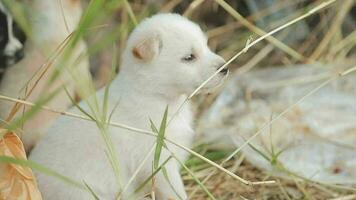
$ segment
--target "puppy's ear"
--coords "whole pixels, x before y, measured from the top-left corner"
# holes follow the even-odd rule
[[[135,48],[132,49],[132,53],[134,57],[145,62],[148,62],[154,59],[154,57],[158,55],[160,51],[161,47],[161,41],[158,35],[156,36],[150,37],[143,40],[133,47]]]

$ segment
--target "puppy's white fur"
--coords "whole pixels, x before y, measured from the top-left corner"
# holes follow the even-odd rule
[[[15,98],[24,97],[26,91],[24,88],[28,82],[36,73],[43,64],[47,62],[50,53],[54,53],[56,49],[68,36],[70,32],[74,30],[80,19],[82,10],[79,0],[62,0],[57,2],[38,0],[34,0],[30,2],[31,8],[31,16],[32,40],[26,44],[25,53],[25,58],[16,64],[7,68],[0,86],[0,94]],[[23,128],[23,132],[20,136],[27,150],[31,149],[39,139],[43,133],[47,132],[48,128],[58,115],[47,111],[40,111],[37,115],[24,123]],[[60,76],[59,80],[55,82],[51,88],[45,88],[48,80],[58,63],[54,62],[50,68],[41,79],[27,100],[31,102],[35,102],[41,97],[48,94],[55,88],[65,83],[70,94],[74,97],[75,89],[74,82],[66,71]],[[62,91],[51,101],[46,105],[56,109],[65,110],[69,108],[72,104],[66,93]],[[82,76],[87,75],[89,78],[89,65],[88,60],[84,58],[81,62],[75,64],[71,69]],[[80,41],[73,51],[72,55],[67,61],[68,66],[72,66],[80,54],[85,52],[86,48],[84,43]],[[14,103],[0,101],[0,117],[5,120],[8,115]],[[28,86],[29,90],[34,84],[40,73],[37,73],[33,81],[29,82]],[[22,115],[24,110],[20,109],[17,115]],[[62,7],[59,3],[58,2],[62,2]],[[67,31],[66,23],[69,29]],[[66,19],[62,19],[64,15]]]
[[[158,126],[162,118],[166,104],[169,109],[168,121],[172,116],[186,97],[190,93],[219,68],[225,62],[222,58],[210,51],[207,45],[207,40],[199,26],[176,14],[158,14],[144,21],[134,30],[129,39],[122,57],[121,69],[118,77],[114,80],[110,89],[109,102],[111,110],[118,101],[118,107],[110,120],[150,131],[149,118]],[[113,171],[105,153],[105,147],[99,131],[95,123],[61,116],[44,138],[35,148],[31,154],[30,159],[46,166],[81,182],[85,181],[102,199],[114,199],[121,189],[115,180]],[[116,127],[108,127],[118,156],[120,166],[121,182],[125,185],[143,160],[145,156],[155,144],[155,137],[140,134]],[[171,187],[161,172],[156,175],[155,182],[155,192],[157,200],[180,199],[188,199],[179,172],[180,166],[173,158],[165,166],[168,173],[168,177],[175,191]],[[87,192],[68,185],[55,178],[42,174],[37,174],[40,189],[45,199],[90,199],[91,195]],[[192,128],[192,115],[189,103],[187,103],[168,125],[166,132],[166,137],[186,147],[190,147],[195,133]],[[123,195],[123,199],[127,199],[142,182],[152,174],[153,155],[151,155],[129,188]],[[187,153],[173,145],[167,143],[167,147],[183,162],[187,157]],[[219,74],[207,85],[206,89],[217,86],[224,79],[224,74]],[[149,185],[132,199],[142,199],[144,195],[150,191],[151,187]],[[168,158],[171,154],[163,148],[160,160],[162,162]],[[97,92],[98,99],[103,101],[104,91]],[[190,61],[186,57],[193,53],[197,59]],[[79,105],[88,110],[87,106],[83,102]],[[70,112],[79,112],[75,107]]]

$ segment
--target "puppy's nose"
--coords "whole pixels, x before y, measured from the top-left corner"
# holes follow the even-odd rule
[[[226,67],[225,67],[219,72],[222,73],[225,75],[229,72],[229,69]]]
[[[225,75],[229,72],[229,68],[228,70],[227,66],[226,66],[219,72]],[[219,62],[218,66],[217,64],[217,69],[219,69],[226,63],[223,59],[221,62]]]

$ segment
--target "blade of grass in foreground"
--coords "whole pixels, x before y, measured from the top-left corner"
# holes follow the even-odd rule
[[[109,160],[110,163],[114,172],[117,182],[120,186],[121,187],[122,185],[120,180],[119,165],[119,164],[114,147],[110,134],[108,130],[108,125],[110,122],[111,117],[114,111],[115,110],[112,111],[107,121],[107,111],[101,111],[97,105],[96,109],[97,108],[96,110],[91,103],[91,101],[85,100],[88,106],[92,113],[93,114],[91,114],[86,111],[77,103],[71,98],[66,89],[67,95],[71,100],[74,105],[78,110],[84,114],[96,124],[104,141],[107,148],[105,152],[105,154]],[[108,99],[106,98],[105,97],[102,108],[104,109],[108,108],[106,107]],[[92,97],[96,99],[96,95]],[[93,102],[95,103],[98,101],[96,100]],[[117,105],[115,105],[114,110],[115,109]],[[105,115],[103,114],[101,113],[105,113]]]
[[[209,192],[209,191],[205,186],[194,174],[186,165],[175,156],[173,154],[173,158],[183,167],[194,180],[201,188],[209,197],[210,199],[215,200],[217,199]]]
[[[82,184],[66,176],[60,174],[52,170],[30,160],[18,159],[12,157],[4,156],[0,156],[0,163],[14,164],[31,168],[32,169],[40,172],[47,175],[52,176],[72,186],[77,187],[77,188],[86,190],[86,187]]]
[[[154,169],[158,169],[156,168],[158,167],[161,154],[162,148],[164,144],[164,138],[167,124],[168,106],[166,106],[166,107],[162,121],[160,127],[158,134],[156,145],[156,147],[154,157]],[[151,127],[155,127],[152,129],[155,131],[157,131],[157,130],[151,120]]]
[[[114,144],[112,140],[111,133],[109,132],[109,128],[107,123],[110,119],[112,115],[107,116],[107,111],[102,110],[101,113],[101,121],[100,119],[100,115],[96,118],[96,122],[97,126],[100,130],[100,132],[102,136],[106,146],[106,153],[107,157],[109,160],[118,183],[120,187],[121,189],[123,185],[121,182],[120,173],[120,167],[117,152],[115,148]],[[105,98],[103,104],[103,108],[108,102],[108,98]]]
[[[25,122],[35,115],[37,112],[41,111],[42,106],[49,102],[51,100],[61,91],[62,87],[58,87],[58,88],[48,95],[43,97],[38,100],[34,106],[21,117],[17,118],[17,119],[12,121],[6,128],[9,131],[15,131],[19,127]],[[0,134],[0,138],[2,138],[3,135]]]
[[[66,87],[64,87],[64,91],[65,91],[67,96],[70,100],[73,105],[74,106],[81,112],[93,121],[95,121],[94,117],[83,109],[83,108],[79,106],[77,102],[73,99],[69,93],[69,92]]]
[[[156,151],[158,146],[159,148],[160,147],[159,154],[161,153],[162,147],[163,145],[166,149],[167,147],[163,141],[164,139],[165,131],[161,133],[159,132],[162,131],[163,127],[165,129],[167,120],[168,110],[168,106],[167,106],[165,111],[163,119],[160,127],[160,131],[159,131],[158,130],[151,119],[150,120],[152,132],[158,134],[157,139]],[[163,174],[165,178],[169,184],[171,188],[179,198],[179,199],[183,200],[182,199],[173,186],[170,181],[166,170],[164,166],[161,169]],[[160,139],[162,139],[162,144],[159,146],[158,141]],[[160,154],[159,156],[157,155],[158,157],[156,165],[157,163],[157,167],[158,166]],[[153,168],[156,169],[156,167]],[[156,157],[156,154],[155,155]]]
[[[146,184],[157,174],[172,157],[171,156],[169,157],[159,166],[158,167],[158,168],[154,170],[152,174],[143,182],[142,181],[142,185],[141,183],[134,192],[135,193],[136,193],[143,189]]]
[[[83,182],[88,191],[90,191],[90,192],[94,198],[96,200],[100,200],[98,196],[90,186],[84,181]]]
[[[109,106],[108,107],[109,91],[110,87],[113,80],[114,80],[115,74],[117,63],[116,57],[114,56],[113,57],[112,61],[111,72],[110,77],[107,85],[105,86],[104,97],[102,108],[103,112],[102,116],[104,121],[106,120]],[[113,55],[117,55],[116,54],[116,48],[114,44],[113,46]]]
[[[31,169],[56,178],[57,179],[73,187],[75,187],[79,189],[84,190],[88,192],[97,200],[99,200],[98,196],[97,196],[91,188],[83,181],[85,185],[84,185],[79,182],[61,174],[57,172],[42,165],[37,163],[30,160],[18,159],[12,157],[4,156],[0,156],[0,163],[9,164],[13,164],[31,168]]]
[[[72,37],[70,39],[61,59],[58,61],[58,65],[56,69],[51,75],[49,80],[49,84],[53,83],[60,75],[65,68],[67,68],[69,58],[71,57],[74,50],[77,44],[78,44],[85,34],[87,30],[89,30],[91,25],[96,21],[94,20],[100,18],[105,14],[102,14],[106,11],[105,6],[105,1],[101,0],[91,0],[88,5],[84,12],[76,29],[73,33]]]
[[[115,199],[120,200],[122,195],[123,194],[126,192],[130,185],[135,179],[140,171],[143,167],[146,162],[150,157],[154,150],[155,146],[156,145],[152,145],[151,150],[147,153],[142,161],[130,178],[126,184],[123,188],[119,193],[117,198]]]
[[[167,105],[161,124],[159,132],[151,119],[150,121],[151,123],[151,128],[153,132],[158,134],[157,138],[157,142],[155,154],[154,165],[154,169],[157,169],[161,152],[163,145],[166,149],[167,147],[164,142],[164,136],[166,127],[168,111],[168,107]],[[173,159],[174,157],[193,178],[198,184],[202,189],[211,199],[216,200],[216,199],[200,181],[188,167],[182,162],[171,152]],[[168,177],[168,175],[166,170],[162,164],[160,167],[165,178],[168,182],[170,185],[172,189],[177,195],[180,199],[182,199],[178,194],[175,189],[172,185]],[[156,173],[158,173],[159,169],[158,171],[156,170],[150,177],[149,179],[144,182],[144,186],[148,181],[153,178]]]
[[[178,197],[180,200],[184,200],[183,199],[178,193],[175,188],[170,181],[169,178],[167,171],[165,167],[162,167],[162,172],[166,180],[169,184],[171,188]]]

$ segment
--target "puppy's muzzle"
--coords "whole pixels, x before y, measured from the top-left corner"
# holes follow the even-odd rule
[[[219,72],[225,75],[227,75],[229,71],[230,70],[226,67],[225,67]]]
[[[228,74],[229,70],[226,65],[220,72],[221,74],[226,75]],[[224,62],[220,62],[217,66],[217,70],[221,68],[225,63],[225,60]]]

